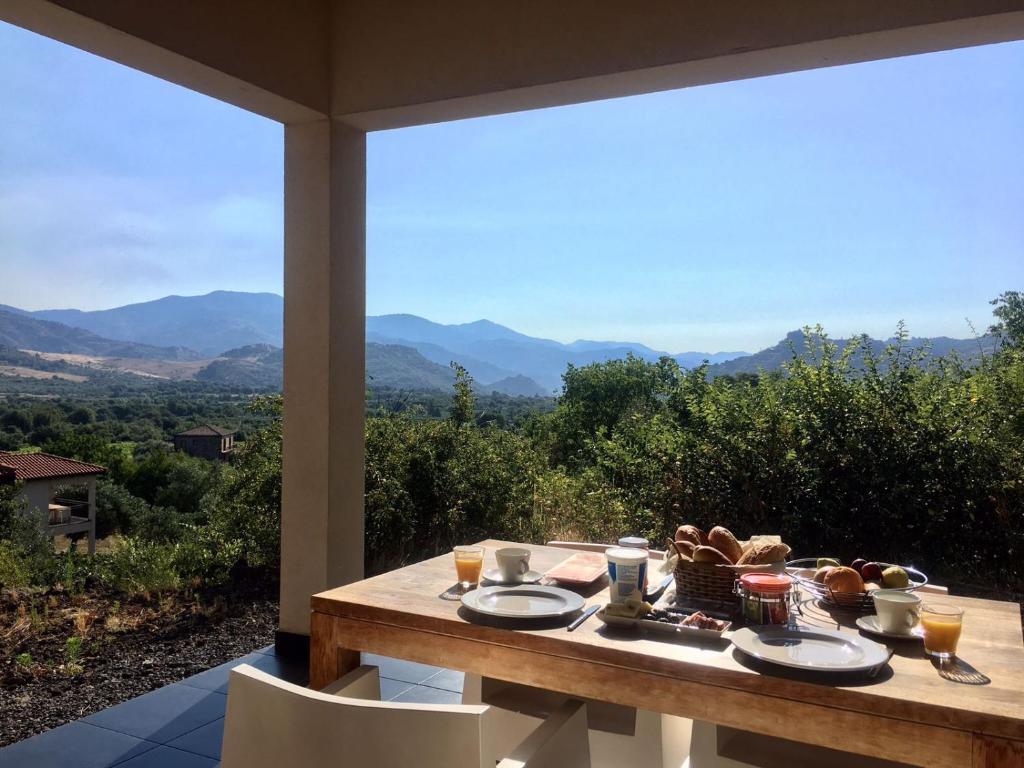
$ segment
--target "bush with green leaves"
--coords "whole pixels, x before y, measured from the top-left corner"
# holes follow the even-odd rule
[[[146,541],[131,537],[124,537],[118,541],[111,553],[103,558],[101,569],[101,579],[109,586],[128,595],[140,595],[151,596],[175,590],[181,585],[181,579],[175,567],[176,545]]]

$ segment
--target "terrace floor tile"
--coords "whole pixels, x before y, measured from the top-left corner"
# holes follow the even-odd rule
[[[381,677],[380,680],[381,696],[381,700],[386,701],[392,700],[399,695],[413,687],[411,684],[404,682]]]
[[[166,746],[157,746],[156,748],[119,764],[116,768],[215,768],[218,764],[218,760]]]
[[[432,676],[422,683],[422,685],[454,692],[461,694],[464,688],[465,674],[459,671],[445,669]]]
[[[219,760],[221,755],[224,726],[224,718],[220,718],[185,734],[169,742],[168,746]]]
[[[135,737],[82,722],[75,721],[0,749],[0,765],[7,768],[106,768],[153,749],[158,745]]]
[[[224,716],[226,707],[226,695],[178,683],[162,688],[86,717],[84,722],[124,734],[164,744],[188,732]]]
[[[210,691],[216,691],[223,694],[228,692],[229,671],[243,663],[252,664],[267,655],[254,652],[199,673],[181,681],[182,684]]]
[[[413,684],[420,684],[443,670],[438,667],[404,660],[385,657],[370,653],[362,653],[362,664],[375,666],[379,667],[380,676]]]
[[[461,704],[461,693],[420,685],[415,685],[395,697],[393,701],[398,702],[428,704]]]

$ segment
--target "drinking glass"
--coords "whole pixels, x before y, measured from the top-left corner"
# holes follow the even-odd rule
[[[458,581],[461,588],[465,591],[476,587],[480,579],[484,554],[484,547],[472,545],[456,546],[453,550]]]
[[[955,605],[940,603],[931,603],[920,606],[920,623],[923,630],[925,653],[942,660],[947,660],[955,657],[956,650],[962,627],[963,610]]]

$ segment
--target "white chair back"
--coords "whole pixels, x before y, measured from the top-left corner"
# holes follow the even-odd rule
[[[382,768],[494,768],[496,761],[494,728],[497,724],[488,706],[412,704],[379,701],[379,681],[376,668],[361,667],[321,692],[295,686],[245,664],[231,670],[222,754],[223,768],[327,768],[344,766]],[[518,748],[514,765],[524,768],[568,767],[589,768],[585,708],[579,701],[571,706],[557,712]]]

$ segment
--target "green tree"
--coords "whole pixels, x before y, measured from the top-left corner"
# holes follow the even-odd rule
[[[995,308],[992,313],[996,318],[997,322],[990,327],[989,332],[1000,337],[1004,345],[1015,348],[1024,348],[1024,294],[1017,291],[1006,291],[990,302]]]
[[[449,417],[453,423],[460,426],[473,423],[476,409],[476,401],[473,389],[473,379],[465,368],[453,360],[450,365],[455,373],[454,392],[455,392]]]

